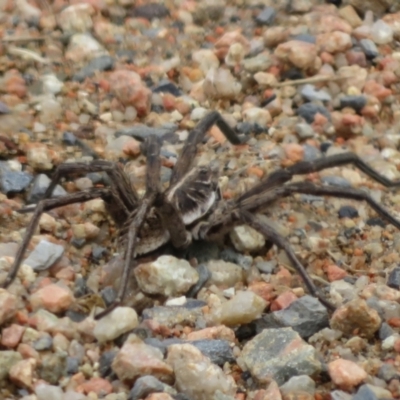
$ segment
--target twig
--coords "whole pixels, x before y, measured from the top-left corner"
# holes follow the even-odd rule
[[[9,47],[7,51],[9,54],[22,57],[23,58],[31,59],[37,62],[44,64],[49,64],[50,60],[47,59],[30,50],[28,50],[23,48],[13,47]]]
[[[21,42],[41,41],[44,41],[46,38],[42,36],[38,37],[22,36],[18,37],[5,37],[1,39],[0,40],[2,42],[10,43]]]
[[[352,76],[344,76],[340,77],[328,76],[316,76],[308,78],[279,82],[277,84],[273,85],[274,88],[278,88],[286,86],[300,85],[308,83],[315,83],[329,81],[336,81],[345,79],[352,78]]]

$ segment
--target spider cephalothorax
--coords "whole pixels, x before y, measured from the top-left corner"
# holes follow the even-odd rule
[[[209,240],[216,235],[224,235],[237,224],[247,224],[262,234],[268,242],[282,248],[312,294],[318,297],[325,306],[332,309],[332,305],[321,295],[287,240],[270,225],[257,217],[257,213],[263,212],[278,199],[299,193],[342,198],[366,201],[379,215],[395,226],[400,230],[400,222],[370,196],[367,192],[349,187],[319,186],[309,182],[289,182],[294,175],[303,175],[346,164],[353,164],[373,179],[388,187],[400,187],[400,181],[393,182],[378,173],[353,153],[344,153],[320,158],[310,162],[303,161],[286,168],[278,169],[248,191],[237,198],[227,201],[223,200],[218,194],[218,174],[216,169],[209,166],[197,167],[193,165],[198,145],[213,124],[217,125],[232,144],[240,144],[240,140],[232,129],[222,118],[218,112],[211,112],[203,118],[191,132],[173,169],[168,188],[163,191],[160,181],[161,160],[160,156],[161,142],[156,136],[149,136],[145,146],[147,160],[146,191],[141,199],[119,165],[108,161],[96,160],[90,163],[61,164],[57,169],[43,199],[36,206],[11,270],[2,286],[7,287],[15,278],[27,247],[43,212],[68,204],[82,202],[101,197],[105,202],[108,211],[120,229],[120,243],[123,248],[124,266],[116,301],[96,317],[100,318],[121,302],[125,293],[130,272],[135,265],[135,259],[137,255],[149,253],[170,241],[174,247],[184,247],[189,245],[194,238]],[[61,178],[72,173],[87,173],[100,171],[107,173],[110,178],[110,187],[94,188],[60,197],[49,198]]]

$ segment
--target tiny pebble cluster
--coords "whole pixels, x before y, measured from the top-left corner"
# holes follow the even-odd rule
[[[0,3],[0,283],[6,278],[32,215],[17,210],[40,201],[57,166],[64,162],[87,162],[100,158],[120,163],[140,196],[144,193],[146,169],[142,143],[151,134],[161,138],[161,183],[166,186],[188,133],[209,111],[217,110],[244,141],[240,146],[231,145],[217,127],[211,127],[197,154],[197,165],[219,164],[221,197],[228,200],[246,191],[276,169],[351,150],[388,179],[400,180],[400,2],[396,0],[189,1],[99,0],[52,1],[22,0]],[[400,232],[361,202],[302,194],[279,200],[258,217],[285,236],[317,285],[337,308],[332,314],[315,298],[309,295],[284,251],[270,246],[263,236],[246,225],[236,227],[219,243],[195,242],[180,252],[167,245],[156,254],[140,257],[130,278],[125,302],[99,321],[93,317],[114,300],[120,284],[124,249],[118,245],[116,228],[100,198],[43,213],[15,281],[7,288],[0,288],[0,399],[34,400],[371,400],[400,398]],[[400,192],[384,188],[349,164],[300,177],[321,185],[364,190],[400,220]],[[58,182],[52,197],[109,185],[111,179],[102,172],[73,175]]]

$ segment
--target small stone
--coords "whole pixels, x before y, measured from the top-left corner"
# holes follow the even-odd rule
[[[203,355],[207,356],[211,362],[222,367],[226,362],[234,362],[235,360],[233,353],[232,348],[229,342],[225,340],[209,340],[201,340],[191,341],[192,346],[193,345],[201,351]]]
[[[10,369],[16,364],[20,361],[22,360],[22,356],[20,352],[7,350],[1,350],[0,353],[0,381],[3,382],[8,376]]]
[[[145,293],[156,294],[161,294],[167,296],[178,296],[185,293],[198,281],[199,277],[197,271],[185,260],[180,260],[172,256],[161,256],[153,262],[141,264],[135,268],[134,273],[140,287]]]
[[[380,19],[376,20],[378,21],[375,21],[371,28],[371,38],[374,42],[375,43],[379,45],[387,44],[393,41],[393,31],[392,29],[387,23]]]
[[[400,288],[400,267],[394,267],[390,272],[388,277],[387,286],[399,290]]]
[[[113,392],[113,388],[111,384],[108,380],[98,377],[92,377],[92,378],[85,382],[79,385],[78,384],[77,390],[78,392],[82,392],[86,394],[92,393],[96,393],[97,395],[102,397]]]
[[[254,229],[246,225],[241,225],[234,227],[230,234],[230,238],[237,251],[242,252],[248,252],[255,251],[259,250],[264,247],[265,243],[265,239],[263,235],[258,232]]]
[[[341,331],[346,335],[353,335],[355,331],[361,336],[369,338],[372,337],[379,328],[381,324],[381,319],[377,311],[369,307],[364,300],[354,299],[336,310],[333,315],[330,322],[331,328]]]
[[[34,390],[37,397],[37,400],[46,400],[50,399],[55,400],[63,400],[64,398],[64,393],[61,387],[57,386],[50,385],[42,383],[38,383],[40,384],[36,385]]]
[[[219,391],[226,395],[234,396],[236,392],[236,385],[232,377],[224,373],[223,370],[214,364],[195,347],[189,344],[172,344],[168,349],[167,363],[172,366],[175,376],[175,385],[178,391],[188,396],[193,400],[207,400],[212,399],[215,393]]]
[[[141,79],[140,75],[133,71],[125,70],[118,70],[111,73],[109,77],[111,92],[126,106],[133,106],[137,111],[139,116],[143,116],[148,114],[150,110],[151,100],[151,92],[144,84]]]
[[[60,379],[64,376],[66,368],[66,362],[67,356],[65,352],[57,351],[54,353],[46,353],[41,357],[41,361],[37,370],[37,372],[40,378],[53,385],[59,384]]]
[[[48,147],[41,145],[33,147],[30,147],[27,152],[27,161],[30,166],[36,170],[42,171],[49,170],[53,169],[53,163],[51,155]]]
[[[108,55],[101,55],[98,57],[96,57],[89,61],[84,67],[74,74],[73,79],[74,81],[83,82],[86,78],[91,77],[98,71],[106,71],[114,69],[115,59]]]
[[[343,359],[336,359],[328,364],[328,372],[334,384],[344,390],[350,390],[365,380],[368,376],[366,372],[360,367],[355,363],[351,361]]]
[[[212,260],[207,263],[207,269],[211,272],[211,277],[208,282],[208,286],[209,285],[213,284],[219,287],[229,288],[235,286],[236,283],[243,281],[244,277],[244,273],[243,269],[238,265],[233,263],[220,260]]]
[[[314,137],[315,133],[314,129],[308,124],[304,123],[300,123],[296,125],[296,132],[300,139],[306,139]]]
[[[276,14],[276,10],[272,7],[266,7],[256,16],[255,20],[257,24],[262,25],[268,25],[272,24],[275,18]]]
[[[290,398],[290,394],[295,394],[298,396],[302,393],[304,397],[300,397],[305,400],[306,400],[308,395],[313,398],[314,396],[316,383],[308,376],[306,375],[296,376],[291,378],[284,384],[279,388],[284,396]]]
[[[323,90],[317,90],[315,86],[310,84],[307,84],[302,87],[300,94],[307,100],[310,101],[318,100],[321,101],[326,101],[328,102],[332,100],[330,94]]]
[[[25,359],[18,362],[12,366],[9,372],[9,378],[13,383],[19,387],[31,389],[33,382],[33,377],[36,365],[36,360],[32,358],[28,358],[30,359]]]
[[[360,45],[367,58],[372,59],[378,56],[379,54],[379,52],[375,44],[372,40],[368,39],[361,39],[359,42]]]
[[[306,122],[310,124],[314,122],[314,117],[315,119],[316,114],[321,114],[329,120],[331,120],[331,116],[330,113],[325,107],[321,106],[311,103],[305,103],[299,107],[297,111],[298,115],[302,117]]]
[[[245,371],[249,371],[254,379],[261,384],[268,383],[273,378],[280,386],[293,376],[304,375],[311,375],[319,371],[321,367],[316,355],[316,351],[313,346],[309,345],[301,339],[299,335],[290,328],[271,329],[265,329],[251,340],[245,344],[241,353],[237,360],[238,365]]]
[[[25,327],[15,324],[13,324],[8,327],[3,329],[2,331],[1,340],[1,345],[6,347],[9,348],[15,348],[19,343],[25,330]]]
[[[144,343],[135,335],[131,335],[121,348],[115,357],[112,363],[112,368],[120,380],[131,382],[142,376],[149,375],[149,374],[166,383],[173,381],[173,371],[171,367],[163,361],[163,355],[160,350]]]
[[[262,318],[256,321],[256,332],[259,333],[266,328],[277,328],[290,327],[299,334],[302,338],[307,339],[314,334],[324,328],[329,326],[329,318],[326,308],[314,297],[306,295],[290,304],[287,308],[264,315]]]
[[[341,206],[338,212],[339,218],[358,218],[359,216],[358,211],[355,207],[351,206]]]
[[[143,399],[150,394],[156,392],[165,392],[173,394],[176,394],[176,391],[172,388],[151,375],[147,375],[137,379],[134,385],[129,394],[129,400],[138,400]]]
[[[129,331],[137,327],[138,323],[138,317],[136,312],[133,308],[127,307],[118,307],[110,313],[98,321],[97,320],[96,326],[93,333],[97,340],[101,342],[112,340]]]
[[[221,305],[217,310],[213,310],[214,319],[223,324],[228,326],[232,326],[249,323],[260,317],[267,304],[265,300],[251,291],[238,291],[234,297]]]
[[[88,62],[93,59],[100,56],[108,54],[104,47],[95,39],[90,34],[86,33],[75,33],[70,37],[68,47],[65,53],[65,57],[68,61],[79,64],[79,63]]]
[[[30,254],[27,259],[25,259],[24,263],[32,267],[34,271],[41,271],[45,270],[49,268],[53,265],[61,258],[64,253],[64,248],[63,246],[52,243],[42,239],[39,243]]]
[[[316,44],[320,47],[320,51],[324,51],[332,54],[344,52],[352,47],[352,41],[351,37],[348,33],[337,31],[329,32],[318,35]]]
[[[204,95],[212,98],[216,100],[221,99],[229,100],[231,99],[235,99],[240,92],[241,92],[242,86],[235,78],[228,69],[219,68],[217,69],[210,69],[207,74],[203,82],[203,87]]]
[[[43,174],[38,174],[35,178],[31,189],[28,194],[27,199],[29,203],[37,203],[43,196],[47,188],[50,184],[51,180],[47,175]],[[59,184],[54,189],[51,197],[57,197],[66,195],[67,193]]]
[[[340,106],[341,108],[345,108],[349,107],[354,109],[355,111],[360,112],[365,105],[367,104],[367,100],[366,96],[362,95],[354,95],[352,96],[345,96],[340,98]]]
[[[8,195],[15,193],[19,193],[27,189],[34,177],[30,174],[25,172],[5,170],[0,171],[0,191],[5,194]]]
[[[251,73],[256,73],[262,71],[268,70],[271,66],[273,63],[273,58],[269,52],[263,52],[254,57],[246,58],[242,61],[242,64],[245,70]]]
[[[43,308],[53,313],[58,313],[67,310],[70,306],[74,300],[73,295],[69,288],[63,287],[56,284],[50,284],[34,292],[30,297],[29,301],[32,309],[36,310],[40,308]]]
[[[60,93],[63,88],[64,84],[55,75],[51,74],[46,74],[41,78],[42,82],[43,88],[44,93],[52,94],[55,95],[59,93]]]
[[[271,122],[272,118],[268,110],[256,107],[251,107],[253,108],[246,109],[243,113],[243,117],[244,121],[249,123],[253,125],[256,125],[262,128],[266,128]]]
[[[0,326],[14,317],[18,310],[18,301],[17,297],[7,291],[7,290],[0,288]]]
[[[132,11],[132,16],[139,18],[143,18],[148,20],[152,20],[156,18],[160,19],[161,18],[167,17],[170,13],[167,7],[163,4],[153,3],[148,3],[150,4],[146,4],[134,7]]]
[[[285,42],[278,45],[275,50],[274,53],[280,60],[285,61],[289,61],[295,66],[302,69],[306,69],[313,66],[317,57],[317,48],[315,44],[309,43],[303,41],[295,40],[292,40]]]

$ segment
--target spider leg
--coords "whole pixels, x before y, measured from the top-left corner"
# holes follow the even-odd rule
[[[335,306],[325,299],[313,282],[309,276],[306,270],[295,254],[288,241],[274,229],[270,225],[260,222],[254,215],[247,211],[243,210],[238,212],[239,219],[244,223],[250,226],[262,234],[266,239],[274,244],[278,247],[284,250],[293,266],[302,278],[307,288],[312,295],[316,297],[330,310],[335,310]]]
[[[387,187],[400,187],[400,180],[396,181],[392,181],[379,173],[371,167],[355,154],[348,152],[325,157],[322,157],[310,162],[306,161],[299,162],[289,167],[275,171],[262,181],[239,198],[238,201],[240,201],[261,193],[273,187],[279,186],[291,180],[294,175],[303,175],[323,170],[329,168],[336,167],[348,164],[352,164],[371,178]]]
[[[377,214],[400,230],[400,221],[392,216],[389,212],[372,198],[368,193],[356,188],[346,187],[322,186],[317,186],[310,182],[296,182],[298,183],[289,184],[284,186],[285,192],[282,196],[288,196],[295,193],[310,194],[320,196],[331,196],[339,198],[350,199],[367,202],[369,206],[375,210]]]
[[[145,220],[147,214],[153,206],[161,186],[160,181],[160,171],[161,167],[160,152],[161,144],[156,136],[152,135],[148,137],[146,144],[147,169],[146,176],[146,193],[136,209],[131,215],[132,220],[129,224],[127,239],[127,248],[124,257],[124,265],[119,288],[115,299],[110,306],[95,316],[95,319],[100,319],[111,312],[115,308],[120,305],[125,295],[127,289],[130,272],[135,266],[135,247],[138,234]]]
[[[116,163],[103,160],[93,160],[92,162],[88,163],[81,162],[60,164],[57,168],[47,189],[43,197],[45,199],[51,197],[54,189],[59,182],[61,178],[73,174],[78,174],[94,172],[105,172],[110,178],[110,185],[113,191],[116,192],[122,201],[127,213],[134,209],[139,201],[139,197],[135,190],[128,180],[121,167]]]
[[[231,127],[227,123],[216,110],[205,115],[190,133],[182,150],[181,154],[174,167],[170,181],[170,187],[178,183],[183,176],[189,171],[193,163],[197,149],[197,145],[201,142],[208,130],[209,130],[215,123],[231,143],[237,145],[241,143],[239,138]]]
[[[97,198],[107,198],[108,202],[110,195],[112,198],[112,191],[107,188],[92,188],[94,189],[75,193],[60,197],[40,200],[34,211],[33,215],[27,227],[24,237],[15,257],[13,264],[4,282],[0,283],[0,287],[6,288],[11,284],[17,275],[21,263],[25,252],[34,233],[43,212],[66,205],[83,202]]]

